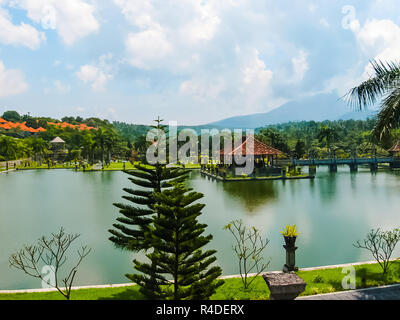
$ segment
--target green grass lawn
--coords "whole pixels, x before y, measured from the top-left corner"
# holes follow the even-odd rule
[[[30,166],[18,166],[17,169],[20,170],[25,170],[48,169],[75,169],[75,165],[74,163],[68,164],[70,163],[58,164],[49,168],[47,164],[43,163],[41,165],[38,163],[32,162]],[[109,165],[105,165],[104,167],[104,171],[121,171],[124,169],[124,165],[123,162],[114,162]],[[125,170],[132,170],[136,167],[129,162],[126,162],[125,164]],[[95,171],[97,170],[93,170],[93,166],[87,165],[85,169],[86,172]],[[145,167],[149,168],[153,168],[151,166],[147,165],[145,165]],[[79,170],[79,171],[83,171],[83,170],[82,166]],[[138,161],[133,164],[138,165]]]
[[[114,162],[112,163],[104,166],[104,171],[119,171],[124,170],[124,166],[123,162]],[[130,163],[131,162],[126,162],[125,165],[125,170],[133,170],[137,168],[134,166],[139,164],[139,162],[134,162],[134,164]],[[184,169],[199,169],[201,165],[193,164],[186,164]],[[154,168],[150,165],[141,164],[144,166],[149,169],[150,169]],[[90,168],[86,170],[86,171],[90,171]],[[184,166],[179,166],[182,167]]]
[[[244,289],[240,278],[235,278],[225,279],[225,283],[217,291],[211,298],[211,300],[268,300],[270,293],[264,280],[261,276],[256,278],[249,289]],[[307,283],[306,290],[300,296],[344,291],[341,284],[345,274],[342,273],[342,268],[335,268],[333,269],[327,269],[308,271],[299,271],[297,274]],[[400,283],[400,260],[396,260],[391,267],[389,274],[385,277],[382,276],[381,267],[377,264],[368,264],[355,266],[356,272],[356,287],[361,288],[372,287]],[[139,293],[139,286],[127,286],[129,287],[111,288],[81,289],[73,290],[71,297],[72,300],[142,300],[145,298]],[[57,292],[46,292],[42,293],[0,294],[0,300],[64,300],[63,296]]]
[[[75,167],[75,165],[73,163],[69,164],[70,163],[58,164],[49,167],[47,164],[43,163],[40,164],[35,162],[33,162],[28,166],[23,166],[25,165],[17,166],[17,170],[27,170],[46,169],[74,169]]]

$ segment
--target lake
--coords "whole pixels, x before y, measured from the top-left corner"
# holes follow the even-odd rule
[[[327,168],[319,167],[315,180],[230,182],[226,183],[213,181],[200,175],[199,171],[192,171],[189,183],[192,188],[204,194],[203,203],[207,204],[199,220],[208,225],[207,232],[215,237],[208,247],[217,250],[217,263],[222,267],[224,275],[238,274],[237,260],[232,249],[233,237],[228,231],[223,230],[224,225],[235,219],[241,219],[248,225],[257,227],[270,241],[265,251],[265,257],[271,260],[268,270],[281,270],[285,261],[284,242],[280,232],[286,224],[296,224],[300,233],[296,258],[298,267],[307,267],[373,260],[369,253],[353,247],[354,242],[362,239],[371,228],[391,229],[400,226],[400,172],[383,171],[373,174],[367,169],[360,168],[358,173],[350,173],[348,167],[339,167],[337,173],[331,175]],[[0,174],[0,289],[17,289],[40,288],[42,281],[26,276],[23,272],[9,268],[8,257],[26,244],[33,244],[39,237],[58,231],[62,225],[67,232],[82,234],[75,244],[88,244],[92,251],[79,268],[74,285],[92,285],[130,282],[123,274],[134,272],[132,261],[134,256],[141,260],[143,254],[135,254],[115,249],[109,239],[108,231],[119,215],[118,210],[112,203],[122,202],[123,188],[133,186],[123,172],[104,172],[82,173],[64,170],[40,170]],[[69,260],[77,259],[74,249],[69,255]],[[400,256],[400,244],[396,249],[395,256]]]

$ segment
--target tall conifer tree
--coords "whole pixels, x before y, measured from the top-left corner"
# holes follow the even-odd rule
[[[150,264],[144,263],[134,260],[135,268],[143,274],[130,275],[130,279],[139,285],[143,294],[150,298],[154,298],[154,293],[148,290],[156,277],[158,284],[168,286],[168,290],[159,291],[156,298],[180,300],[186,299],[207,300],[224,281],[216,279],[223,273],[220,267],[210,265],[216,261],[215,250],[202,251],[202,248],[211,241],[212,235],[204,236],[202,235],[207,225],[199,223],[197,219],[205,205],[195,202],[204,196],[203,194],[195,192],[187,188],[181,183],[176,183],[173,189],[168,189],[160,193],[155,194],[156,203],[154,207],[159,215],[154,219],[152,228],[145,232],[151,241],[154,251],[146,255],[150,259]],[[173,278],[173,285],[167,278]]]
[[[151,224],[155,213],[154,208],[155,201],[153,194],[161,191],[165,188],[171,187],[173,183],[184,180],[187,173],[177,168],[167,168],[165,164],[158,163],[150,168],[144,165],[136,165],[134,170],[123,171],[132,177],[127,178],[141,189],[124,188],[123,190],[129,194],[121,197],[132,204],[116,203],[113,205],[120,209],[122,216],[117,218],[118,223],[113,224],[114,229],[108,230],[112,235],[109,239],[114,243],[116,247],[133,251],[138,251],[148,249],[148,245],[145,242],[144,233]],[[158,117],[155,121],[157,123],[152,128],[166,132],[166,126],[162,124],[163,120]]]
[[[130,175],[129,180],[141,189],[124,188],[123,190],[129,194],[121,197],[130,202],[130,204],[120,203],[116,203],[113,205],[120,209],[119,211],[122,216],[117,218],[118,223],[113,224],[114,229],[108,231],[113,235],[108,239],[113,242],[115,246],[119,248],[137,252],[142,250],[146,251],[153,247],[146,238],[146,232],[149,231],[156,213],[154,207],[157,201],[153,195],[160,192],[164,189],[170,187],[174,184],[185,179],[187,172],[176,168],[167,168],[165,164],[158,163],[151,167],[143,165],[137,165],[134,171],[123,171]],[[161,290],[156,276],[150,276],[147,282],[146,292],[146,296],[155,299],[159,294]],[[156,121],[157,125],[152,127],[166,131],[164,126],[161,124],[162,120],[159,117]],[[155,265],[150,267],[149,273],[155,274]],[[126,275],[129,279],[131,275]]]

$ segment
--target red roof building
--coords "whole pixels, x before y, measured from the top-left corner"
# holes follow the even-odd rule
[[[88,126],[85,124],[76,125],[70,124],[66,122],[59,123],[49,122],[47,123],[50,125],[56,126],[62,128],[67,128],[78,129],[79,131],[92,130],[97,130],[97,128],[92,127]]]
[[[37,129],[36,129],[29,127],[26,126],[26,122],[21,123],[17,123],[9,122],[1,118],[0,119],[0,129],[8,130],[15,129],[20,130],[26,132],[34,133],[46,131],[44,128],[40,127]]]
[[[256,163],[260,163],[260,165],[269,164],[267,165],[272,165],[276,164],[277,157],[284,154],[279,150],[261,142],[253,136],[247,137],[246,135],[242,140],[242,144],[233,150],[221,150],[221,161],[223,164],[225,155],[234,157],[235,156],[244,156],[248,155],[253,156]]]
[[[283,153],[276,149],[257,140],[253,135],[249,137],[243,137],[243,141],[241,145],[232,151],[225,152],[225,150],[220,151],[222,156],[226,154],[231,155],[240,155],[269,156],[273,156],[282,155]]]

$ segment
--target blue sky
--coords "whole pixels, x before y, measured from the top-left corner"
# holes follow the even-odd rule
[[[400,11],[396,0],[347,1],[263,0],[82,0],[0,0],[0,112],[11,109],[37,116],[51,116],[57,118],[68,116],[97,117],[134,123],[150,123],[158,114],[165,120],[187,125],[202,124],[233,116],[269,111],[286,102],[308,96],[333,92],[339,97],[351,88],[367,78],[371,71],[368,65],[371,59],[398,60],[400,49]]]

